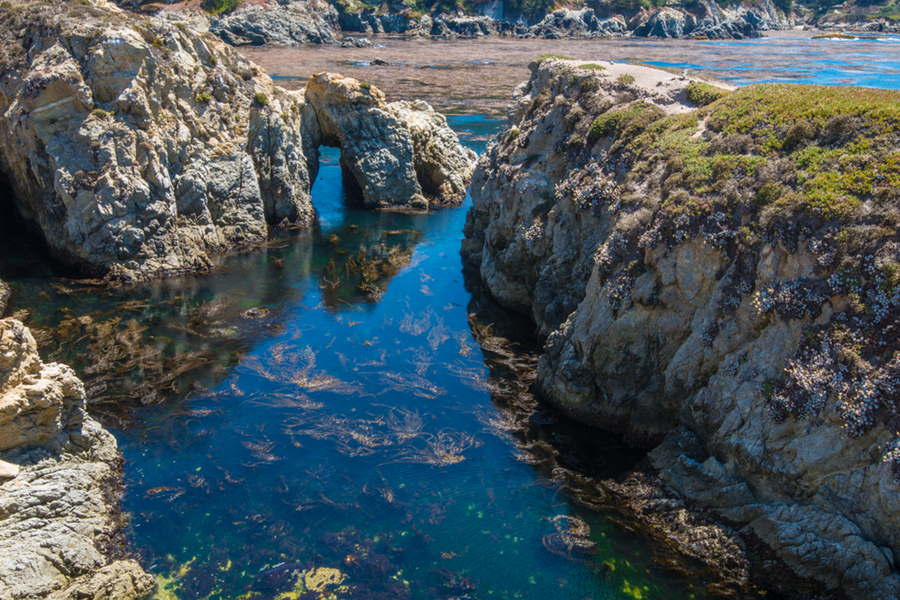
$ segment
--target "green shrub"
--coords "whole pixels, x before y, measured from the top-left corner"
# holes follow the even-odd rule
[[[595,63],[589,63],[581,65],[580,64],[579,68],[595,70],[603,70],[607,69],[603,66]]]
[[[98,118],[105,118],[111,114],[106,111],[102,109],[98,108],[94,109],[91,113],[92,116]]]
[[[367,82],[359,82],[360,88],[361,88],[368,91],[371,90],[371,84]]]
[[[196,97],[196,99],[197,103],[204,104],[208,103],[211,99],[211,96],[207,93],[203,92],[205,93],[199,93]]]
[[[549,59],[571,60],[575,60],[571,57],[562,55],[550,54],[542,54],[536,61],[539,65],[545,61]]]
[[[729,90],[723,89],[704,82],[692,81],[686,88],[687,97],[689,101],[698,106],[706,106],[730,94]]]
[[[617,78],[617,81],[621,84],[626,85],[634,83],[635,79],[632,75],[628,74],[624,74]]]
[[[268,97],[265,93],[259,92],[254,95],[254,99],[255,103],[262,107],[268,106],[270,102]]]
[[[242,0],[205,0],[202,5],[205,10],[211,14],[216,15],[229,13],[235,10],[242,4]]]
[[[640,101],[632,104],[623,109],[610,111],[603,114],[594,119],[588,132],[588,140],[593,143],[602,137],[609,136],[625,139],[629,139],[638,135],[650,124],[664,116],[664,111],[655,105]]]

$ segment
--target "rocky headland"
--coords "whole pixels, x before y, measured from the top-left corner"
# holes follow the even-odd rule
[[[276,87],[268,76],[213,35],[200,33],[183,23],[137,16],[100,0],[85,3],[7,2],[0,7],[0,30],[4,34],[0,80],[0,169],[14,192],[14,209],[42,236],[57,261],[78,274],[127,281],[207,269],[213,257],[232,248],[265,242],[270,226],[309,226],[316,220],[309,193],[318,169],[318,147],[323,143],[347,147],[342,162],[360,184],[366,205],[382,208],[427,207],[431,196],[443,204],[460,203],[474,164],[474,154],[464,151],[443,118],[426,105],[387,104],[378,90],[362,82],[345,82],[342,93],[327,94],[311,104],[304,91],[290,92]],[[368,182],[392,156],[380,141],[403,146],[414,159],[415,170],[403,174],[403,192]],[[330,124],[338,111],[346,121],[339,136],[320,126],[320,121]]]
[[[85,412],[85,389],[72,370],[61,364],[42,364],[32,335],[18,320],[0,319],[0,556],[0,597],[11,600],[105,598],[111,600],[129,600],[145,597],[156,583],[135,561],[124,558],[118,500],[121,484],[121,461],[114,438]]]
[[[900,316],[900,284],[896,230],[900,107],[897,92],[763,84],[735,90],[649,68],[601,62],[583,63],[547,57],[531,65],[532,78],[518,89],[509,110],[509,126],[478,162],[462,252],[500,303],[531,314],[546,341],[538,369],[539,388],[554,405],[580,420],[622,433],[648,449],[660,495],[639,493],[648,523],[677,498],[720,525],[749,553],[783,564],[820,597],[897,598],[900,588],[895,557],[900,550],[900,452],[896,322]],[[671,527],[657,523],[672,541],[684,535],[682,518]],[[703,546],[690,539],[683,544],[689,554]]]

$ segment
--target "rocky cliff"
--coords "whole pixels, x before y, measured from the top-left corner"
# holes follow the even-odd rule
[[[0,320],[0,556],[0,597],[12,600],[101,598],[127,600],[145,597],[154,586],[154,581],[135,561],[124,559],[119,537],[121,526],[117,494],[121,486],[120,460],[114,438],[85,413],[85,394],[83,386],[68,366],[41,363],[33,336],[17,320]]]
[[[509,127],[481,159],[474,178],[463,252],[501,303],[531,313],[546,342],[537,377],[545,396],[567,413],[596,425],[621,431],[647,447],[665,484],[733,525],[746,540],[762,544],[802,578],[816,581],[834,597],[895,598],[900,592],[895,556],[900,549],[897,359],[898,339],[893,333],[900,311],[896,226],[900,110],[896,92],[792,86],[755,86],[733,91],[642,67],[549,59],[532,66],[533,73],[510,107]]]
[[[341,32],[369,34],[397,34],[446,37],[477,37],[491,35],[554,39],[570,37],[587,38],[604,38],[631,35],[642,37],[683,37],[727,39],[759,36],[762,31],[792,27],[794,23],[791,13],[779,8],[770,0],[756,2],[719,4],[710,0],[654,8],[648,3],[644,6],[638,2],[601,3],[575,2],[573,8],[557,7],[554,3],[537,4],[525,10],[510,2],[497,2],[494,10],[468,5],[468,12],[456,5],[436,4],[425,12],[412,3],[399,3],[378,5],[354,1],[336,1],[330,4],[316,0],[272,0],[264,6],[249,3],[228,14],[210,18],[210,30],[232,45],[335,43]]]
[[[315,221],[309,193],[318,169],[318,148],[322,140],[319,117],[302,92],[288,92],[273,85],[270,77],[210,34],[200,34],[185,24],[136,16],[101,0],[90,3],[55,3],[12,1],[0,5],[0,33],[3,39],[0,96],[0,169],[15,191],[16,208],[43,237],[57,260],[84,274],[130,280],[209,268],[211,257],[230,248],[265,241],[269,227],[286,223],[307,225]],[[442,201],[460,201],[464,193],[456,180],[465,180],[473,162],[448,127],[428,106],[415,109],[393,109],[394,126],[410,140],[423,124],[437,128],[424,136],[441,143],[440,151],[462,169],[457,176],[444,175],[457,186],[435,188]],[[355,130],[339,141],[356,152],[346,165],[367,161],[366,168],[380,164],[369,155],[390,153],[369,135],[364,148],[351,140]],[[370,205],[428,205],[421,192],[416,196],[366,197]],[[362,93],[358,107],[342,98],[341,111],[377,111]],[[408,140],[413,152],[403,160],[431,162],[433,155],[418,156],[419,147]],[[378,172],[356,169],[357,179],[382,176]],[[469,158],[463,165],[455,158],[460,152]]]

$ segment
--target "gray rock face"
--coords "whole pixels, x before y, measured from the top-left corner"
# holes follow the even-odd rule
[[[233,46],[270,44],[275,45],[295,45],[311,43],[328,44],[337,42],[334,31],[338,28],[338,13],[334,7],[325,2],[302,0],[283,0],[270,6],[249,6],[240,8],[228,15],[212,21],[208,30]]]
[[[302,95],[279,90],[256,67],[216,40],[185,28],[139,18],[102,4],[92,9],[68,4],[49,13],[59,26],[37,29],[28,53],[16,56],[15,76],[0,81],[0,105],[3,109],[0,166],[13,185],[20,213],[42,233],[56,259],[94,275],[111,274],[125,280],[206,268],[212,255],[234,245],[258,243],[266,238],[268,225],[285,219],[308,223],[313,213],[309,201],[310,161],[305,158],[300,123],[306,113]],[[34,1],[9,8],[36,16],[49,5]]]
[[[344,80],[353,100],[338,93],[313,108],[302,92],[288,92],[274,86],[268,76],[214,37],[197,33],[183,23],[141,18],[101,2],[91,7],[40,0],[0,6],[35,24],[30,50],[11,57],[13,75],[0,79],[0,168],[12,183],[19,212],[42,235],[56,258],[83,273],[128,281],[208,268],[214,255],[236,246],[263,243],[271,226],[287,223],[309,225],[315,218],[309,192],[318,170],[319,122],[341,124],[327,138],[346,150],[342,160],[365,188],[375,185],[366,202],[374,206],[427,206],[421,187],[440,203],[460,202],[475,162],[472,153],[463,150],[444,119],[425,104],[386,105],[377,89],[370,93],[353,80]],[[55,27],[37,27],[46,17]],[[27,27],[11,36],[32,35]]]
[[[104,548],[112,548],[121,527],[114,490],[119,485],[118,454],[114,438],[85,413],[85,391],[71,369],[62,365],[41,363],[33,336],[20,322],[0,319],[0,460],[19,467],[13,477],[0,479],[0,574],[0,597],[12,600],[101,598],[131,600],[145,597],[154,586],[154,580],[133,560],[116,560]]]
[[[535,36],[550,39],[570,37],[611,37],[624,35],[627,31],[625,22],[620,18],[599,19],[591,8],[574,11],[565,8],[561,8],[549,13],[543,20],[529,28],[529,32]]]
[[[777,288],[780,283],[825,277],[821,260],[804,242],[794,247],[776,237],[753,250],[754,260],[737,259],[704,235],[676,234],[664,243],[653,242],[654,213],[665,178],[662,168],[632,171],[631,154],[614,152],[615,132],[586,140],[591,122],[599,115],[691,114],[684,87],[689,82],[663,73],[659,82],[631,66],[611,66],[590,76],[574,62],[549,60],[540,64],[509,108],[510,126],[480,159],[472,184],[473,207],[467,218],[463,255],[479,267],[483,281],[501,303],[529,312],[547,338],[537,377],[545,396],[569,414],[592,424],[623,431],[651,447],[680,425],[688,426],[707,455],[704,459],[661,445],[652,456],[667,485],[740,526],[743,533],[764,542],[796,573],[860,599],[899,597],[900,581],[893,558],[900,549],[900,485],[883,455],[897,435],[878,422],[851,438],[835,401],[824,403],[814,417],[776,419],[764,390],[782,375],[811,328],[827,326],[848,304],[840,295],[817,297],[814,315],[795,318],[761,310],[750,292]],[[622,67],[636,80],[627,86],[617,81]],[[624,92],[636,99],[623,106],[616,99]],[[629,238],[646,245],[630,253]]]
[[[365,205],[375,207],[400,207],[425,208],[430,204],[426,194],[439,204],[459,204],[465,196],[465,187],[474,169],[475,153],[460,146],[457,136],[448,128],[445,118],[423,102],[402,102],[387,104],[381,91],[371,86],[362,86],[358,81],[335,74],[324,73],[315,75],[309,80],[306,90],[307,101],[317,113],[323,144],[341,147],[341,166],[359,184]]]
[[[9,300],[12,294],[12,291],[9,285],[5,281],[0,280],[0,317],[2,317],[6,309]]]

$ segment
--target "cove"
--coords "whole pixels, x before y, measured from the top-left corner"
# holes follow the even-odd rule
[[[13,307],[37,335],[48,358],[73,364],[88,387],[95,412],[115,431],[126,459],[124,508],[131,516],[132,546],[162,583],[158,598],[318,597],[324,590],[355,597],[702,597],[707,580],[702,575],[684,580],[653,565],[668,562],[661,549],[615,525],[623,518],[599,483],[628,469],[641,459],[618,440],[577,426],[539,404],[530,387],[537,346],[529,334],[534,325],[497,308],[462,267],[457,253],[466,207],[422,215],[359,212],[346,202],[336,154],[325,152],[314,193],[322,230],[311,233],[287,233],[262,249],[222,259],[212,274],[99,293],[82,283],[55,279],[41,260],[22,252],[9,260],[1,276],[16,283],[18,297]],[[498,124],[478,117],[458,117],[452,124],[476,150],[499,129]]]
[[[573,423],[540,404],[531,387],[538,349],[528,320],[499,309],[482,291],[476,277],[462,271],[458,250],[466,206],[420,215],[367,212],[347,203],[336,149],[324,152],[319,177],[312,189],[322,230],[276,239],[268,248],[226,258],[211,275],[177,279],[107,293],[51,278],[21,276],[35,266],[9,264],[4,274],[16,283],[18,313],[42,341],[47,357],[76,365],[101,419],[116,435],[126,461],[124,509],[129,515],[132,548],[161,583],[156,598],[266,598],[321,587],[356,598],[545,597],[703,597],[704,578],[681,580],[653,564],[659,550],[614,523],[624,519],[598,482],[631,468],[642,456],[615,438]],[[466,144],[480,151],[498,123],[475,116],[450,119]],[[574,535],[583,522],[589,534]]]

